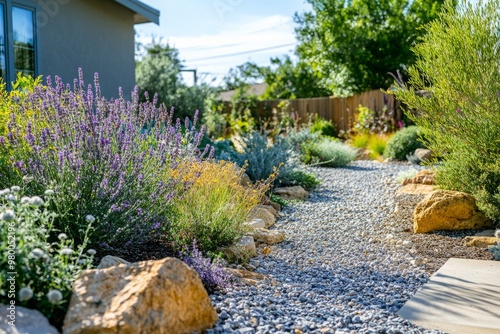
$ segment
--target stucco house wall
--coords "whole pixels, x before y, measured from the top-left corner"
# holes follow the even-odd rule
[[[72,82],[78,74],[78,68],[82,67],[86,82],[91,83],[95,72],[99,73],[103,96],[117,96],[118,89],[121,85],[125,93],[130,93],[135,84],[134,37],[134,13],[116,2],[99,0],[72,0],[66,4],[60,5],[56,14],[48,18],[44,25],[39,15],[40,28],[39,50],[40,54],[39,63],[40,74],[47,75],[59,75],[66,82]]]
[[[159,12],[137,0],[0,0],[0,7],[4,13],[6,50],[5,56],[7,67],[7,82],[15,79],[13,42],[16,38],[11,29],[16,19],[12,13],[14,7],[25,8],[33,13],[35,29],[35,75],[50,76],[58,75],[67,83],[71,83],[78,75],[78,68],[83,68],[86,83],[93,83],[94,73],[99,73],[102,94],[107,97],[118,97],[118,87],[122,87],[125,95],[129,95],[135,84],[135,65],[134,24],[150,22],[159,23]],[[24,29],[18,20],[17,26],[20,32]]]

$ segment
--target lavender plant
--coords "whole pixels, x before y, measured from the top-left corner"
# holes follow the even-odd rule
[[[146,93],[146,102],[140,103],[137,87],[132,93],[131,101],[125,101],[120,87],[118,99],[107,100],[101,96],[98,75],[95,75],[94,85],[85,86],[81,69],[72,89],[57,76],[54,83],[48,76],[46,86],[38,85],[26,100],[22,100],[11,115],[6,136],[0,138],[0,155],[7,155],[7,165],[0,169],[7,172],[0,176],[0,186],[10,183],[25,183],[27,193],[34,193],[48,187],[55,190],[55,198],[53,206],[59,217],[56,221],[57,227],[80,241],[87,222],[82,218],[89,212],[93,212],[96,218],[93,241],[111,246],[115,245],[126,246],[145,242],[156,232],[165,231],[168,223],[169,202],[190,185],[182,181],[182,171],[177,172],[174,178],[171,173],[178,168],[179,161],[197,161],[209,153],[209,145],[202,152],[198,148],[205,129],[196,130],[197,113],[191,123],[187,118],[184,126],[179,119],[174,122],[173,111],[168,112],[163,105],[158,106],[156,94],[151,102]],[[28,121],[19,121],[28,110],[32,116]]]
[[[199,274],[200,278],[206,289],[210,292],[212,292],[218,289],[223,289],[231,287],[232,283],[232,275],[223,269],[226,264],[224,260],[217,258],[212,260],[203,256],[202,252],[198,248],[196,240],[192,244],[191,252],[186,247],[180,257],[185,263]]]

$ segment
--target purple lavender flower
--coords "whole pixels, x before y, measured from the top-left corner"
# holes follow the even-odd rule
[[[176,180],[165,178],[166,172],[183,159],[198,160],[207,154],[208,149],[200,153],[197,147],[205,130],[199,131],[195,128],[198,117],[197,112],[192,123],[187,119],[182,127],[180,120],[174,120],[173,109],[167,111],[164,106],[157,106],[158,96],[154,96],[153,101],[139,102],[139,89],[135,87],[130,101],[125,101],[121,88],[117,99],[107,100],[101,96],[99,77],[95,73],[93,85],[86,85],[83,79],[83,71],[79,69],[77,79],[73,81],[73,87],[64,84],[60,77],[47,77],[45,86],[37,86],[27,98],[19,101],[20,111],[33,111],[37,118],[23,127],[19,121],[19,114],[12,114],[7,126],[8,130],[5,137],[0,137],[0,147],[9,146],[13,155],[7,157],[12,163],[11,167],[23,176],[28,175],[42,188],[57,183],[59,196],[71,196],[70,200],[64,202],[71,206],[63,209],[69,212],[93,212],[101,218],[95,227],[96,242],[104,242],[108,244],[131,242],[143,242],[151,236],[155,223],[166,224],[171,199],[182,196],[175,191],[183,188]],[[117,230],[122,232],[115,236]]]
[[[211,260],[210,258],[205,258],[202,253],[198,248],[196,240],[194,240],[190,253],[186,248],[181,255],[181,258],[186,264],[197,272],[206,289],[210,292],[221,289],[225,289],[232,286],[232,280],[233,276],[223,269],[228,264],[222,259]]]

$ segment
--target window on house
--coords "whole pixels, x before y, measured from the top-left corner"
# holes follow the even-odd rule
[[[16,75],[20,72],[26,75],[35,76],[35,57],[34,28],[33,11],[18,7],[12,7],[13,38],[14,58],[14,68]]]
[[[35,20],[35,7],[29,6],[33,3],[22,0],[0,0],[0,78],[10,86],[10,82],[14,81],[18,73],[34,76],[38,75],[37,62],[37,34]]]

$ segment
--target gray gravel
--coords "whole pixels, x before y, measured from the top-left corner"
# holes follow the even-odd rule
[[[322,181],[322,185],[304,202],[296,203],[283,209],[284,214],[276,224],[276,228],[287,232],[286,240],[271,251],[268,256],[261,256],[253,260],[252,264],[258,264],[257,272],[271,276],[271,281],[252,287],[236,287],[224,293],[215,293],[211,297],[220,319],[214,328],[206,333],[420,333],[442,333],[438,331],[426,331],[395,315],[402,306],[428,279],[427,273],[420,267],[415,267],[415,256],[408,247],[401,244],[388,247],[391,231],[390,212],[394,210],[394,189],[398,186],[392,181],[398,173],[416,167],[402,164],[385,164],[368,161],[357,161],[345,168],[317,168],[313,169]]]

